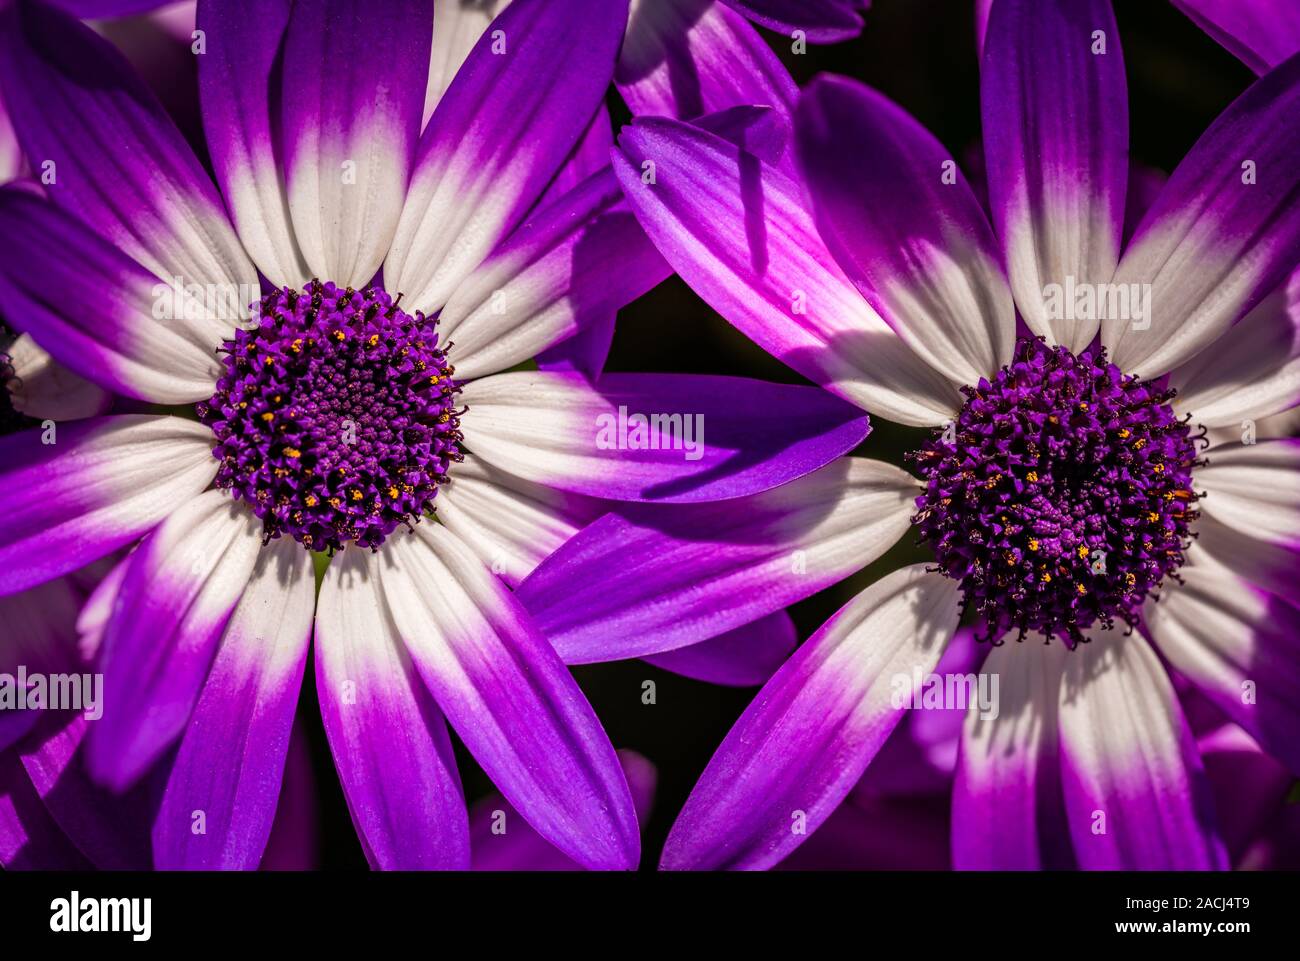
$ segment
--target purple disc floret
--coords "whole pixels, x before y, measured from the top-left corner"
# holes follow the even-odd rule
[[[439,485],[447,481],[449,464],[462,459],[454,370],[439,347],[435,322],[418,313],[408,316],[382,289],[355,290],[313,280],[302,290],[278,290],[261,300],[256,327],[241,329],[223,347],[225,370],[210,401],[198,405],[199,416],[216,434],[214,454],[221,463],[214,483],[247,502],[262,520],[267,540],[287,533],[311,550],[337,550],[350,543],[376,549],[397,526],[417,520],[430,510]]]
[[[1162,383],[1125,375],[1098,349],[1075,354],[1037,339],[1020,339],[1011,363],[989,380],[962,389],[968,400],[956,418],[911,456],[927,486],[913,519],[944,573],[962,582],[964,608],[973,609],[983,622],[982,638],[998,642],[1010,631],[1057,636],[1073,647],[1095,623],[1109,629],[1117,619],[1135,626],[1143,600],[1182,565],[1191,536],[1189,526],[1198,515],[1191,474],[1198,461],[1198,439],[1168,405],[1173,393]]]

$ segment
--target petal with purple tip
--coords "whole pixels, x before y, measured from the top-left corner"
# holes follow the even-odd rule
[[[1168,372],[1206,348],[1288,277],[1300,259],[1300,167],[1294,159],[1300,152],[1300,125],[1293,121],[1300,109],[1300,54],[1296,54],[1252,85],[1217,118],[1180,163],[1137,230],[1111,281],[1117,289],[1137,292],[1149,310],[1102,321],[1102,341],[1110,351],[1112,361],[1128,373],[1149,377]]]
[[[87,766],[96,780],[119,791],[134,782],[180,735],[198,699],[222,633],[250,578],[261,542],[261,523],[245,505],[234,502],[225,491],[211,490],[194,498],[175,511],[133,554],[105,631],[100,662],[104,678],[105,707],[87,742]]]
[[[979,705],[970,705],[964,726],[952,800],[952,865],[959,870],[1032,870],[1069,867],[1072,859],[1063,812],[1057,744],[1058,704],[1063,670],[1071,652],[1061,644],[1021,643],[1006,637],[986,658],[981,671],[999,678],[996,717],[982,717]]]
[[[973,385],[1010,360],[1015,333],[1013,305],[992,232],[976,198],[948,152],[912,116],[870,88],[846,79],[827,76],[816,79],[801,97],[796,116],[796,140],[800,166],[808,180],[820,233],[842,268],[889,325],[921,357],[956,383]],[[860,161],[868,155],[873,159],[868,167]]]
[[[642,120],[623,131],[614,165],[634,213],[672,267],[722,316],[775,357],[827,389],[879,415],[910,425],[935,425],[950,419],[962,403],[955,387],[908,348],[863,299],[823,243],[809,213],[803,187],[791,177],[716,135],[676,120]]]
[[[4,55],[0,57],[0,87],[26,156],[36,165],[51,163],[54,180],[47,188],[53,201],[80,216],[112,243],[163,280],[181,277],[182,284],[210,284],[233,290],[258,290],[256,273],[226,217],[217,190],[171,119],[117,51],[87,27],[43,4],[12,3],[3,12]]]
[[[392,539],[381,560],[380,585],[398,631],[424,681],[472,754],[504,795],[543,837],[588,868],[633,869],[639,860],[639,833],[630,793],[611,744],[577,684],[524,609],[462,542],[440,525],[420,525],[412,536]]]
[[[866,417],[856,408],[815,388],[776,384],[740,378],[693,375],[610,374],[592,384],[576,374],[513,371],[466,384],[461,397],[471,412],[464,420],[465,446],[485,462],[531,481],[586,495],[621,500],[684,504],[738,497],[775,487],[821,467],[856,446],[870,432]]]
[[[613,660],[671,651],[727,633],[835,583],[879,557],[908,530],[918,490],[916,481],[897,467],[865,459],[843,458],[804,478],[756,496],[715,504],[682,506],[667,510],[645,507],[603,517],[560,548],[521,585],[518,594],[561,655],[569,664]]]
[[[300,251],[290,218],[277,118],[280,104],[272,104],[273,81],[291,8],[291,0],[203,0],[197,6],[196,29],[203,31],[207,48],[198,59],[199,89],[206,140],[220,186],[227,200],[240,239],[259,268],[275,285],[301,287],[312,275]]]
[[[165,284],[67,212],[20,189],[0,189],[0,294],[11,307],[8,318],[72,371],[122,395],[162,404],[190,403],[210,397],[222,368],[214,348],[234,329],[233,316],[227,325],[189,309],[198,305],[174,285]]]
[[[1094,311],[1079,317],[1072,303],[1053,308],[1048,291],[1108,283],[1118,261],[1128,175],[1128,108],[1123,56],[1110,0],[1007,0],[993,6],[981,69],[982,113],[991,209],[1001,243],[1015,300],[1030,330],[1079,353],[1092,341],[1100,324]]]
[[[290,14],[284,47],[282,119],[289,209],[298,244],[313,275],[358,288],[370,282],[387,254],[401,214],[419,130],[431,43],[432,0],[389,0],[381,5],[354,0],[296,0]]]
[[[1060,691],[1060,745],[1063,789],[1070,835],[1078,865],[1084,869],[1173,870],[1220,869],[1226,867],[1224,849],[1215,829],[1212,801],[1196,747],[1169,678],[1153,650],[1140,636],[1115,630],[1091,632],[1090,641],[1070,653]]]
[[[58,427],[55,435],[36,429],[0,438],[0,502],[5,503],[6,519],[0,531],[0,593],[9,594],[74,570],[142,536],[167,515],[197,495],[211,481],[218,465],[211,455],[211,432],[201,425],[178,418],[141,415],[89,419]],[[55,437],[56,443],[43,443],[42,435]]]
[[[885,576],[839,611],[793,655],[762,689],[726,737],[690,795],[666,842],[661,867],[668,869],[764,869],[789,854],[834,811],[855,784],[904,713],[899,683],[911,684],[914,672],[926,675],[933,669],[957,626],[957,584],[917,564]]]
[[[439,104],[419,145],[415,168],[384,271],[389,289],[404,292],[411,307],[428,311],[442,307],[458,285],[533,206],[590,123],[607,87],[626,20],[626,0],[515,0],[493,22],[489,32],[481,37]]]
[[[248,584],[230,620],[171,769],[161,807],[153,825],[154,865],[161,869],[251,870],[259,865],[273,823],[311,632],[315,585],[311,555],[292,539],[283,537],[261,551]],[[193,811],[205,812],[205,832],[195,833],[192,819]]]
[[[332,560],[321,586],[316,623],[315,661],[322,720],[355,828],[372,866],[384,869],[465,869],[470,863],[467,811],[445,720],[416,672],[392,622],[378,578],[384,555],[349,549]]]

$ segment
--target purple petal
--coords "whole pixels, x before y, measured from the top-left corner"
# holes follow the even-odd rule
[[[866,303],[825,247],[810,216],[803,186],[786,174],[714,134],[685,123],[658,119],[641,121],[623,131],[614,165],[633,211],[669,263],[710,306],[769,353],[827,389],[881,416],[910,425],[933,425],[949,420],[962,402],[954,386],[915,355]]]
[[[1149,284],[1149,316],[1134,321],[1107,318],[1102,325],[1102,340],[1111,352],[1111,359],[1127,373],[1148,377],[1168,372],[1215,341],[1288,276],[1300,261],[1300,166],[1293,161],[1300,152],[1300,125],[1293,121],[1300,109],[1300,57],[1298,53],[1255,83],[1220,115],[1183,159],[1139,227],[1117,269],[1113,284]]]
[[[968,709],[952,798],[952,864],[958,870],[1033,870],[1071,867],[1072,861],[1061,786],[1058,747],[1058,706],[1065,663],[1076,654],[1060,644],[1024,643],[1008,637],[988,655],[981,671],[999,679],[996,717],[982,718],[977,704]]]
[[[74,570],[139,538],[180,505],[193,498],[210,482],[218,465],[210,454],[211,432],[199,424],[172,417],[126,415],[91,419],[57,427],[56,435],[39,428],[0,438],[0,501],[6,506],[5,524],[0,529],[0,594],[13,593]],[[42,443],[42,435],[55,438],[57,443]]]
[[[1195,745],[1166,672],[1149,645],[1137,635],[1122,636],[1119,629],[1098,633],[1068,655],[1060,697],[1060,744],[1063,790],[1070,833],[1077,862],[1082,869],[1200,870],[1226,868],[1225,854],[1215,828],[1210,793]]]
[[[797,92],[795,82],[761,36],[740,15],[722,5],[691,0],[670,0],[666,2],[639,3],[631,15],[615,78],[620,93],[636,116],[661,116],[686,119],[743,105],[765,105],[778,110],[782,126],[788,130]]]
[[[315,649],[317,684],[323,722],[354,825],[372,867],[386,869],[467,869],[470,856],[466,808],[445,720],[417,674],[389,616],[378,579],[382,556],[350,549],[332,560],[321,586],[317,612]]]
[[[656,667],[691,678],[719,685],[742,687],[757,686],[765,683],[799,643],[794,624],[787,611],[779,611],[714,638],[687,646],[648,656],[644,659]]]
[[[193,403],[211,396],[222,365],[213,350],[220,343],[224,328],[207,320],[187,320],[185,307],[191,303],[171,285],[163,284],[114,245],[92,232],[76,217],[21,189],[0,188],[0,295],[9,306],[6,315],[69,369],[118,393],[141,400],[167,404]],[[159,293],[181,308],[158,317]]]
[[[668,869],[764,869],[786,857],[838,807],[904,714],[895,695],[901,678],[910,685],[914,670],[927,675],[937,663],[957,624],[957,584],[918,565],[885,576],[836,613],[767,683],[724,740],[689,797],[666,842],[661,867]]]
[[[430,57],[434,0],[386,0],[382,5],[356,0],[296,0],[290,13],[284,46],[282,116],[288,201],[294,232],[313,276],[329,278],[340,285],[363,286],[372,279],[387,254],[401,215],[419,131]]]
[[[915,353],[958,384],[974,384],[1010,360],[1014,336],[1014,311],[994,239],[982,209],[950,155],[931,134],[901,108],[864,85],[842,78],[819,77],[802,95],[795,120],[799,163],[807,178],[822,238],[862,294]],[[873,158],[869,167],[860,162],[865,156]]]
[[[1050,310],[1047,290],[1064,291],[1066,283],[1103,284],[1110,280],[1118,260],[1128,174],[1128,103],[1120,37],[1109,0],[1006,0],[993,7],[981,70],[981,96],[990,203],[1017,306],[1031,330],[1078,353],[1092,341],[1100,323],[1096,317],[1075,319],[1075,310]]]
[[[835,583],[879,557],[909,529],[917,483],[903,471],[881,462],[847,457],[790,484],[756,496],[720,503],[659,509],[644,507],[605,516],[553,553],[520,587],[517,595],[567,663],[581,663],[644,656],[685,647],[732,631]]]
[[[610,741],[573,678],[523,608],[475,556],[444,527],[428,524],[418,527],[413,536],[395,538],[381,557],[381,587],[397,628],[421,676],[471,753],[504,795],[538,833],[579,863],[595,869],[631,869],[639,861],[639,834],[631,797]]]
[[[230,620],[173,764],[161,808],[153,826],[154,864],[161,869],[252,869],[258,866],[271,831],[311,633],[316,583],[310,554],[291,538],[282,538],[262,550],[248,584]],[[204,831],[194,831],[194,812],[203,812]]]
[[[465,419],[466,447],[487,463],[534,482],[597,497],[668,503],[702,502],[742,496],[775,487],[817,469],[856,446],[870,432],[867,418],[856,408],[817,389],[737,378],[693,375],[608,374],[593,385],[575,374],[517,371],[475,381],[463,389],[462,400],[474,412]]]
[[[215,284],[231,290],[257,290],[257,274],[229,223],[215,187],[171,119],[117,51],[87,27],[43,4],[11,3],[3,13],[0,88],[26,156],[55,164],[41,172],[55,177],[46,189],[54,202],[75,213],[126,254],[165,281],[180,276],[183,284]]]
[[[869,0],[722,0],[760,25],[789,34],[798,31],[804,33],[809,41],[816,43],[832,43],[852,39],[862,31],[863,23],[858,11],[869,6]]]
[[[211,490],[191,500],[168,517],[133,555],[104,635],[101,658],[106,706],[87,743],[87,766],[97,780],[119,791],[135,781],[179,737],[199,697],[223,630],[248,582],[261,542],[261,524],[247,507],[232,500],[225,491]]]
[[[534,204],[588,126],[611,78],[616,51],[626,22],[626,0],[515,0],[492,24],[470,54],[436,110],[421,141],[411,183],[384,272],[389,288],[404,292],[410,306],[430,311],[443,305],[461,282]]]
[[[622,188],[608,166],[530,216],[513,234],[458,286],[440,316],[443,338],[454,341],[457,376],[470,379],[505,370],[568,338],[601,326],[621,307],[649,291],[672,273],[623,202]]]
[[[201,0],[197,7],[196,28],[205,32],[206,51],[197,60],[204,132],[218,180],[229,205],[240,239],[261,271],[277,286],[302,286],[312,275],[297,244],[290,219],[279,130],[275,123],[280,104],[272,102],[273,80],[291,8],[291,0]]]
[[[1300,8],[1291,0],[1172,0],[1175,6],[1215,40],[1259,75],[1264,74],[1300,50]]]

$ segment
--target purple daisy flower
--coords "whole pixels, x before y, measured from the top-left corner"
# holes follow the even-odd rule
[[[848,576],[912,530],[933,549],[937,564],[908,566],[875,582],[830,619],[768,682],[719,748],[677,821],[662,858],[665,868],[768,867],[780,861],[837,807],[905,713],[894,681],[931,674],[964,611],[994,646],[982,670],[1001,679],[1001,714],[967,719],[954,795],[953,854],[956,867],[1223,867],[1204,771],[1165,665],[1194,684],[1292,771],[1300,771],[1300,653],[1295,584],[1300,444],[1253,440],[1252,423],[1300,402],[1297,287],[1278,289],[1300,259],[1300,124],[1300,58],[1293,56],[1255,83],[1212,125],[1176,170],[1120,256],[1129,122],[1122,55],[1110,3],[996,2],[981,69],[992,225],[946,151],[902,109],[856,82],[823,77],[800,97],[796,120],[802,180],[705,132],[669,119],[640,120],[621,135],[619,172],[632,207],[675,270],[730,322],[797,371],[877,415],[936,432],[915,451],[916,478],[890,465],[852,458],[747,502],[699,506],[688,520],[631,512],[598,521],[537,568],[519,592],[566,660],[652,655],[737,626]],[[1063,289],[1133,293],[1131,317],[1122,309],[1060,309]],[[554,597],[616,556],[622,569],[594,591]],[[1237,428],[1237,440],[1205,449],[1201,429]],[[632,175],[653,159],[657,184]]]
[[[510,803],[552,844],[586,867],[625,868],[638,863],[639,841],[632,799],[611,743],[568,671],[508,587],[613,499],[685,504],[748,496],[822,467],[866,436],[866,416],[822,391],[728,378],[598,374],[615,310],[670,272],[622,204],[609,162],[610,130],[601,106],[625,27],[625,5],[604,0],[517,0],[489,23],[461,64],[456,43],[439,44],[431,0],[372,5],[306,1],[200,3],[197,18],[203,123],[220,192],[153,98],[104,42],[66,16],[24,1],[5,8],[0,83],[25,154],[51,171],[46,201],[20,189],[0,190],[1,290],[16,323],[71,369],[122,395],[155,404],[194,406],[198,417],[132,414],[61,426],[52,446],[27,432],[0,441],[6,524],[0,536],[0,593],[12,595],[139,541],[101,590],[106,709],[79,750],[95,780],[121,792],[164,764],[165,788],[151,838],[158,867],[255,867],[266,843],[314,621],[316,680],[325,729],[359,838],[375,867],[467,867],[470,831],[447,728],[449,722]],[[628,414],[664,412],[643,438],[625,442]],[[437,12],[474,33],[478,12],[452,2]],[[317,598],[312,551],[342,549],[326,568]],[[682,417],[709,429],[683,456]],[[206,834],[191,831],[193,812],[206,812]],[[506,371],[536,355],[541,371]],[[439,523],[417,523],[437,506]]]

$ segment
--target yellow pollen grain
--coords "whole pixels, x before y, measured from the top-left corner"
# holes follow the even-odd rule
[[[301,457],[301,451],[295,448],[289,447],[285,449],[286,456],[296,459]]]
[[[1035,539],[1036,540],[1030,540],[1028,544],[1029,550],[1036,552],[1039,550],[1039,541]]]

